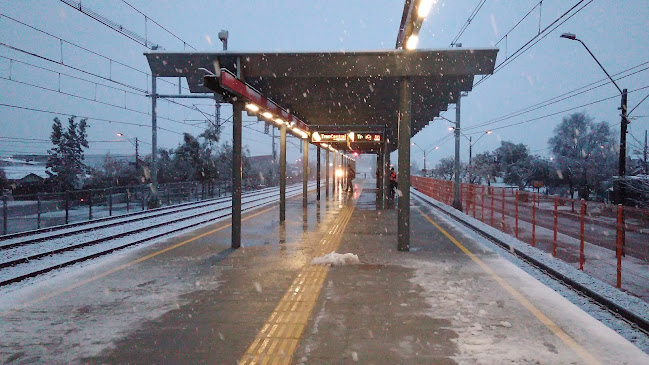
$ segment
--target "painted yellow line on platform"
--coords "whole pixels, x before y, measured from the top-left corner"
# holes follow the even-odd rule
[[[444,229],[421,210],[417,208],[421,215],[440,231],[444,235],[467,255],[486,272],[503,288],[515,299],[542,323],[563,342],[569,347],[588,364],[600,364],[600,362],[592,356],[579,344],[542,312],[537,308],[526,298],[496,273],[492,269],[452,236]]]
[[[0,313],[0,317],[4,317],[8,313],[36,304],[74,289],[110,275],[134,265],[150,259],[159,255],[190,243],[204,237],[222,230],[231,226],[231,222],[222,226],[168,247],[119,266],[107,271],[76,283],[65,287],[33,300],[12,308]],[[274,206],[246,216],[241,220],[244,221],[250,219],[274,209]]]
[[[263,364],[290,364],[294,353],[315,305],[329,270],[329,265],[309,265],[301,269],[284,295],[238,363],[242,365]],[[355,201],[346,206],[316,247],[315,256],[319,256],[336,250],[340,244],[343,234],[355,208]]]

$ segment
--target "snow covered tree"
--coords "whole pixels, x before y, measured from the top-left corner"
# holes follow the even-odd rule
[[[62,191],[74,189],[85,172],[84,155],[83,149],[88,147],[86,128],[87,128],[87,119],[83,119],[77,124],[74,117],[68,118],[68,126],[66,130],[59,119],[55,117],[52,127],[52,132],[50,138],[54,146],[52,149],[48,150],[48,159],[47,166],[50,177]]]
[[[476,154],[471,161],[471,167],[469,168],[471,175],[471,183],[481,184],[483,180],[490,186],[491,182],[494,182],[498,174],[498,166],[496,162],[496,158],[494,154],[487,151],[487,152]]]
[[[502,141],[500,147],[495,150],[495,154],[499,169],[504,181],[506,184],[515,185],[522,189],[526,187],[530,181],[530,176],[532,172],[532,163],[527,146],[521,143],[517,144],[507,141]]]
[[[0,169],[0,189],[1,189],[8,185],[8,182],[4,170]]]
[[[616,160],[617,156],[616,141],[607,122],[594,123],[592,118],[588,117],[584,112],[578,112],[563,118],[562,122],[555,128],[553,137],[549,139],[549,144],[555,157],[557,168],[568,186],[571,197],[574,197],[574,192],[578,189],[580,198],[587,198],[591,191],[600,189],[602,182],[615,176]]]
[[[436,166],[432,171],[433,176],[439,178],[448,180],[452,180],[455,175],[455,159],[451,157],[445,157],[447,158],[442,158]]]

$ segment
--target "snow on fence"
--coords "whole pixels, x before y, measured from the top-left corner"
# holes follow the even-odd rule
[[[514,189],[462,183],[460,189],[463,212],[575,266],[584,271],[608,283],[649,301],[649,224],[649,210],[540,194]],[[412,176],[412,186],[421,192],[443,203],[451,205],[453,198],[453,181]]]

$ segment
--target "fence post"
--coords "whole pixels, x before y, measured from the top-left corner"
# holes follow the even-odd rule
[[[584,200],[581,200],[580,224],[580,265],[579,270],[583,270],[584,261],[585,261],[584,253],[585,219],[585,215],[586,205]]]
[[[485,190],[485,186],[483,185],[481,189],[481,222],[484,222],[484,200]]]
[[[515,236],[518,240],[519,232],[519,199],[518,195],[519,191],[517,189],[515,192]]]
[[[109,189],[108,187],[109,201],[109,216],[112,216],[112,211],[113,203],[112,199],[113,191],[112,185]]]
[[[617,222],[616,227],[617,231],[616,242],[617,275],[616,286],[617,288],[621,288],[622,262],[622,233],[624,228],[623,225],[623,208],[622,204],[618,204],[617,213]]]
[[[554,201],[554,209],[553,240],[553,257],[556,257],[557,253],[557,239],[558,219],[558,198],[559,197],[555,196]]]
[[[89,192],[88,200],[89,214],[89,220],[92,220],[92,202],[93,204],[92,197],[92,189],[90,189]]]
[[[170,200],[170,192],[171,186],[170,184],[166,184],[165,186],[166,196],[167,204],[168,206],[171,205]]]
[[[41,227],[41,211],[42,207],[41,198],[41,194],[39,193],[37,193],[37,229],[40,229]]]
[[[492,186],[489,190],[489,194],[491,201],[490,223],[490,224],[493,228],[494,222],[494,189]]]
[[[130,189],[128,188],[125,189],[126,207],[127,213],[130,212]]]
[[[8,217],[8,213],[7,196],[3,194],[2,198],[3,204],[3,233],[5,236],[8,232],[7,231],[8,227],[7,223]]]
[[[65,196],[65,224],[68,224],[69,222],[69,204],[70,192],[68,191],[66,191]]]
[[[476,218],[476,200],[477,196],[476,192],[477,188],[477,185],[473,184],[471,186],[472,193],[473,207],[473,218]]]
[[[145,186],[142,186],[141,191],[141,210],[144,211],[145,209]]]
[[[502,231],[505,232],[505,190],[503,187],[502,192]]]
[[[533,192],[531,193],[532,197],[532,246],[535,247],[536,243],[536,237],[535,233],[536,229],[536,196]]]

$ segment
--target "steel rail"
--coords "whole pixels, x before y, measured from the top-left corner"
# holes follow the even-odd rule
[[[71,231],[56,233],[49,235],[3,245],[0,245],[0,251],[43,241],[81,233],[92,230],[101,229],[157,217],[164,215],[201,208],[209,205],[228,201],[229,194],[221,197],[208,199],[197,202],[190,202],[149,210],[130,213],[69,224],[50,227],[38,230],[26,231],[0,237],[0,242],[16,238],[23,237],[34,236],[39,234],[53,232],[86,225],[92,225],[97,223],[115,221],[114,222],[101,225],[83,228]],[[262,194],[266,194],[274,188],[267,188],[245,194],[246,198]],[[130,219],[132,217],[136,218]]]
[[[0,281],[0,287],[38,276],[54,270],[72,265],[108,254],[121,249],[169,235],[170,234],[223,218],[230,216],[231,212],[221,215],[163,232],[159,233],[121,245],[109,248],[105,250],[57,264],[38,270]],[[24,258],[14,260],[0,264],[0,268],[4,268],[20,264],[29,262],[36,259],[52,255],[95,245],[128,235],[147,231],[158,227],[191,219],[225,210],[231,209],[231,207],[223,207],[207,212],[197,214],[187,217],[180,218],[170,222],[164,222],[151,226],[144,227],[134,230],[90,241],[60,249],[39,254]],[[267,205],[273,202],[263,202],[241,210],[248,211]],[[243,203],[247,204],[270,199],[275,197],[269,196],[270,197],[260,198]],[[294,191],[302,191],[299,188]]]

